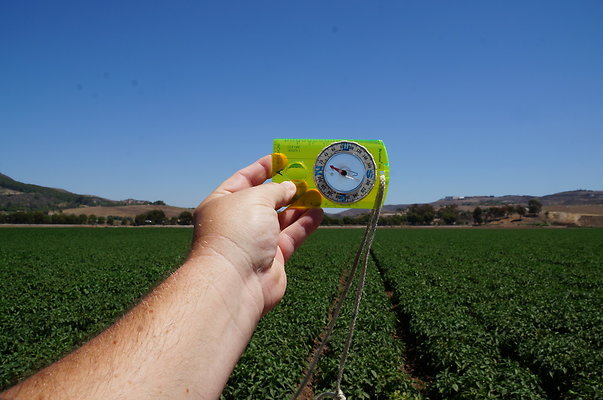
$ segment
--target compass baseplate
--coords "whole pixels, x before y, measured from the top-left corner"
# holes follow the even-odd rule
[[[353,208],[368,209],[373,208],[377,193],[379,175],[384,175],[386,180],[386,191],[389,180],[389,161],[384,143],[380,140],[340,140],[318,139],[274,139],[272,160],[273,182],[293,181],[298,189],[290,208]]]

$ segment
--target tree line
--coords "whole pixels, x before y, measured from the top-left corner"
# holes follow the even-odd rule
[[[528,207],[521,205],[509,205],[485,207],[476,207],[471,211],[460,210],[457,205],[448,205],[437,209],[429,204],[415,204],[405,209],[400,209],[396,214],[380,216],[379,221],[379,226],[393,226],[408,225],[415,226],[438,225],[479,225],[507,218],[514,214],[518,214],[520,219],[526,216],[537,216],[542,208],[542,204],[536,199],[529,200]],[[353,216],[336,217],[325,215],[322,225],[329,226],[360,225],[366,225],[370,214],[363,214],[358,216]]]
[[[527,215],[536,216],[541,212],[542,204],[537,200],[531,199],[526,207],[522,205],[509,205],[485,207],[475,207],[473,211],[460,210],[457,205],[449,205],[435,209],[431,204],[415,204],[395,214],[379,216],[379,226],[395,226],[408,225],[415,226],[438,225],[478,225],[495,221],[517,214],[521,218]],[[56,224],[79,225],[139,226],[148,225],[192,225],[193,221],[192,213],[188,211],[181,212],[178,217],[167,217],[162,210],[152,210],[145,213],[139,214],[134,217],[108,216],[109,217],[82,214],[78,215],[37,211],[21,211],[6,213],[0,213],[0,223],[9,224]],[[363,225],[368,224],[369,214],[363,214],[358,216],[333,217],[325,214],[321,225],[330,226]]]
[[[77,215],[73,214],[53,213],[38,211],[21,211],[5,213],[0,213],[0,223],[9,224],[51,224],[84,225],[134,226],[149,225],[192,225],[193,219],[192,213],[188,211],[181,212],[178,217],[167,217],[162,210],[152,210],[145,213],[137,215],[133,218],[132,217],[110,216],[105,217],[101,216],[82,214]]]

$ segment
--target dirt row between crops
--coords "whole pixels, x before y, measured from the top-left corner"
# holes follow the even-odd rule
[[[314,341],[314,345],[311,352],[307,355],[307,368],[302,371],[302,378],[306,376],[311,363],[316,356],[320,345],[326,336],[327,332],[327,328],[331,323],[333,319],[335,309],[344,289],[347,277],[349,273],[349,269],[344,269],[340,278],[336,296],[329,306],[327,316],[326,326],[320,334]],[[311,400],[315,398],[314,387],[314,379],[312,375],[307,384],[297,399],[304,400]],[[329,351],[328,345],[325,345],[322,353],[319,357],[323,355]]]
[[[403,358],[406,362],[402,367],[411,380],[414,387],[419,390],[423,390],[432,380],[433,372],[421,357],[418,351],[418,340],[412,333],[409,326],[409,318],[400,307],[398,299],[397,299],[393,288],[390,282],[385,279],[383,271],[379,261],[371,249],[370,253],[372,260],[376,267],[379,273],[385,293],[391,304],[391,312],[395,313],[397,321],[396,339],[400,340],[404,348]]]

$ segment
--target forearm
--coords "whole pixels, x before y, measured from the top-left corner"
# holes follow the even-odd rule
[[[201,254],[188,261],[117,323],[90,342],[63,359],[0,396],[0,398],[25,400],[43,394],[45,399],[99,399],[114,398],[133,399],[194,397],[212,399],[219,396],[228,377],[250,338],[262,312],[263,302],[261,285],[252,274],[242,273],[221,256]]]

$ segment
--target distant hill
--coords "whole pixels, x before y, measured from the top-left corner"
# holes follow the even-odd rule
[[[98,206],[120,206],[134,204],[138,205],[145,204],[150,204],[150,202],[130,199],[119,201],[115,201],[92,195],[83,195],[74,193],[61,189],[52,188],[31,184],[22,183],[0,173],[0,211],[37,211],[60,210],[85,206],[91,207]]]
[[[0,211],[38,211],[63,210],[67,213],[77,214],[81,212],[86,214],[126,216],[131,216],[152,208],[161,208],[167,214],[175,214],[188,209],[167,206],[163,203],[163,208],[149,201],[131,199],[116,201],[97,196],[76,194],[65,190],[24,183],[20,182],[0,173]],[[603,205],[603,191],[583,190],[574,190],[544,196],[516,195],[494,196],[451,196],[429,203],[437,208],[448,205],[455,204],[460,207],[471,208],[478,206],[484,207],[508,204],[527,204],[530,199],[538,199],[545,206],[566,206]],[[354,216],[364,214],[368,210],[360,209],[350,209],[330,216],[335,217]],[[411,204],[397,204],[395,205],[384,205],[383,213],[392,213],[407,208]],[[123,206],[148,206],[142,207],[123,208]]]
[[[576,190],[574,191],[569,191],[557,193],[556,194],[543,196],[538,198],[542,203],[544,205],[576,205],[599,204],[603,204],[603,191],[581,190]]]
[[[437,208],[454,204],[460,207],[469,207],[473,208],[477,206],[483,207],[494,206],[498,206],[508,204],[527,204],[530,199],[537,199],[545,206],[570,206],[603,204],[603,191],[585,190],[574,190],[542,196],[520,195],[490,196],[449,196],[430,203],[427,203]],[[412,204],[399,204],[395,205],[385,205],[382,212],[391,213],[407,208]],[[368,210],[358,209],[351,209],[343,212],[331,215],[336,217],[341,216],[355,216],[363,214]]]
[[[542,196],[518,195],[492,196],[449,196],[432,203],[431,204],[435,206],[443,206],[453,204],[460,206],[489,206],[509,204],[527,204],[530,199],[537,199],[544,205],[574,205],[597,204],[603,204],[603,191],[581,190],[574,190]]]

